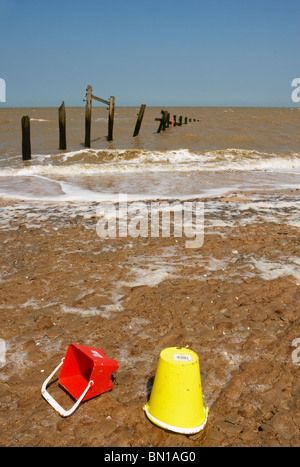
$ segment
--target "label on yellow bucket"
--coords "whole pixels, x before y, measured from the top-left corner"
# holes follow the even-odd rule
[[[184,361],[191,362],[192,360],[191,355],[174,354],[174,360],[177,361]]]

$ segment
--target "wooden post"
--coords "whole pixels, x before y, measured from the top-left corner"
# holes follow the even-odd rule
[[[133,136],[134,137],[138,136],[140,129],[144,114],[146,107],[146,105],[142,104],[144,105],[141,105],[137,120],[136,125]]]
[[[165,111],[164,110],[162,119],[163,123],[162,128],[164,132],[167,126],[168,117],[168,113],[169,112]]]
[[[179,125],[181,126],[182,125],[182,121],[183,117],[181,115],[179,118]]]
[[[90,148],[91,142],[91,127],[92,107],[92,86],[88,85],[86,92],[86,102],[85,123],[85,147]]]
[[[115,97],[111,96],[110,98],[109,105],[109,110],[108,129],[108,141],[112,141],[113,139],[113,132],[114,120],[115,102]]]
[[[29,160],[31,160],[31,150],[30,129],[30,117],[25,115],[22,119],[22,157],[24,161]]]
[[[161,131],[165,131],[165,130],[169,125],[169,120],[170,116],[168,112],[163,110],[161,111],[162,117],[163,118],[158,119],[158,118],[154,120],[160,121],[159,129],[158,127],[157,133],[160,133]]]
[[[164,126],[164,110],[161,110],[162,117],[160,119],[156,119],[161,122],[160,123],[159,127],[157,131],[157,133],[159,133],[163,130],[165,129]]]
[[[188,123],[188,119],[189,118],[185,117],[185,122],[183,123],[187,124]]]
[[[61,150],[65,150],[67,149],[66,136],[66,113],[65,106],[64,101],[59,109],[59,149]]]
[[[157,131],[157,133],[160,133],[162,129],[163,125],[163,115],[160,119],[156,119],[160,121],[159,127]],[[163,113],[163,111],[160,112]]]
[[[170,113],[167,112],[166,129],[167,128],[169,128],[170,122]]]

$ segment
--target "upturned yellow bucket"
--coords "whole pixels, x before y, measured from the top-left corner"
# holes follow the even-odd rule
[[[148,418],[155,424],[160,427],[177,433],[188,434],[194,434],[203,430],[207,422],[208,414],[208,410],[204,407],[203,402],[201,381],[199,360],[198,356],[194,351],[184,348],[171,347],[166,349],[161,352],[150,398],[144,409]]]

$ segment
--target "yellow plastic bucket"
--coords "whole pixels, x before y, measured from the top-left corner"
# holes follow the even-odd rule
[[[194,434],[200,432],[205,426],[207,422],[208,410],[204,407],[203,402],[199,360],[198,355],[189,349],[172,347],[164,350],[161,352],[150,398],[144,409],[148,418],[155,424],[160,427],[177,433],[188,434]]]

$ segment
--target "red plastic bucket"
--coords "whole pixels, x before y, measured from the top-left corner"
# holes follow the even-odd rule
[[[111,379],[112,373],[118,369],[118,362],[105,356],[103,350],[83,346],[74,344],[70,344],[65,357],[59,365],[44,383],[42,389],[42,395],[62,416],[66,417],[72,414],[77,408],[82,401],[88,400],[112,389],[114,384]],[[62,365],[62,368],[59,377],[59,383],[77,402],[70,411],[65,411],[53,398],[46,389],[49,382]]]
[[[99,395],[112,389],[113,385],[111,378],[112,373],[118,369],[118,362],[110,359],[106,357],[103,350],[96,349],[73,344],[71,344],[67,351],[59,377],[59,382],[77,401],[89,382],[94,381],[90,389],[83,399],[85,401]]]

